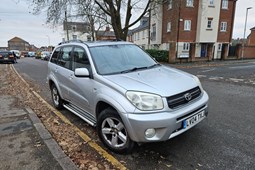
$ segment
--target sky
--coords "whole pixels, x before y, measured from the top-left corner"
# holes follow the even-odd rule
[[[33,15],[33,8],[30,3],[26,0],[1,0],[0,3],[0,47],[8,47],[7,41],[17,36],[30,43],[38,47],[51,45],[55,46],[62,41],[63,29],[61,25],[57,27],[53,28],[50,24],[46,24],[46,14],[47,13],[43,12],[39,15]],[[254,7],[248,11],[248,17],[246,31],[246,36],[248,36],[250,32],[250,28],[255,27],[255,0],[238,0],[237,2],[235,19],[233,35],[233,38],[243,38],[244,32],[244,28],[246,12],[247,7]]]

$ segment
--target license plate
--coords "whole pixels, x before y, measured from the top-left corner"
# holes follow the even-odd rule
[[[183,121],[183,123],[184,129],[189,127],[195,124],[205,117],[205,111],[204,110],[195,115]]]
[[[4,60],[8,60],[8,58],[4,58]]]

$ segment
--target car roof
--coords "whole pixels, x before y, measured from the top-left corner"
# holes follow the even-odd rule
[[[88,46],[89,47],[105,46],[109,45],[113,45],[128,44],[132,44],[134,43],[123,41],[89,41],[85,42],[84,40],[84,42],[80,41],[79,42],[71,41],[73,42],[69,42],[65,43],[66,42],[60,43],[60,46],[65,45],[79,45],[84,44]]]

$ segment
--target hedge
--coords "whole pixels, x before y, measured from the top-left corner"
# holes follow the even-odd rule
[[[146,52],[148,53],[159,62],[168,62],[169,51],[165,50],[159,50],[151,49],[147,49]]]

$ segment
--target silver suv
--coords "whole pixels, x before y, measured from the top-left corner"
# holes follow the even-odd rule
[[[120,153],[126,153],[130,152],[136,143],[164,141],[174,137],[186,131],[203,120],[208,115],[208,95],[203,89],[198,78],[194,76],[176,69],[167,67],[158,63],[140,48],[132,43],[116,42],[75,42],[63,43],[56,47],[52,55],[48,64],[48,80],[52,94],[53,104],[57,109],[66,108],[84,120],[92,126],[96,126],[99,137],[106,147],[115,152]]]

